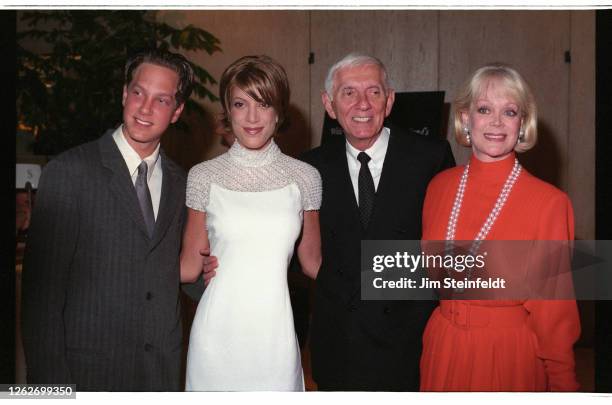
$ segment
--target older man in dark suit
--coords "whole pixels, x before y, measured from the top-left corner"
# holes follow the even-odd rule
[[[127,62],[123,98],[123,125],[93,142],[71,149],[51,161],[45,168],[41,180],[25,255],[23,279],[23,331],[28,383],[53,383],[76,384],[77,390],[146,391],[179,389],[182,337],[179,300],[179,253],[185,210],[185,173],[160,150],[160,138],[170,124],[176,122],[192,89],[193,72],[185,57],[168,52],[148,51],[136,55]]]
[[[307,153],[303,159],[319,170],[323,183],[323,199],[320,215],[322,239],[323,263],[316,281],[316,292],[311,330],[311,347],[313,376],[320,390],[358,390],[415,391],[419,388],[419,362],[423,329],[433,307],[432,303],[425,301],[361,301],[360,296],[360,245],[362,240],[418,240],[421,236],[421,212],[427,184],[436,173],[455,164],[448,142],[405,132],[399,129],[384,127],[383,122],[391,111],[395,92],[390,88],[385,67],[378,59],[367,55],[349,54],[330,68],[326,81],[326,90],[322,96],[325,109],[343,127],[345,138],[335,139]]]

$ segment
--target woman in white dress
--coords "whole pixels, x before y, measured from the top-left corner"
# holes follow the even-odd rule
[[[188,214],[181,256],[181,281],[192,282],[202,273],[203,251],[217,257],[219,265],[198,306],[191,330],[187,361],[186,391],[304,391],[304,385],[299,348],[294,327],[286,273],[296,240],[300,239],[297,251],[304,273],[315,279],[321,262],[318,210],[321,202],[321,180],[316,168],[283,154],[272,138],[286,120],[290,93],[286,73],[278,63],[266,56],[247,56],[236,61],[225,70],[220,81],[220,94],[227,124],[236,139],[229,151],[214,159],[200,163],[190,170],[187,185]]]

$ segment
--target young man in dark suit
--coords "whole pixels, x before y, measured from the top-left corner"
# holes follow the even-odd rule
[[[360,391],[417,391],[419,387],[419,366],[422,333],[433,306],[429,301],[362,301],[360,297],[360,252],[362,240],[418,240],[421,236],[421,212],[427,185],[436,173],[455,164],[448,142],[383,126],[384,119],[390,114],[394,99],[394,91],[390,88],[385,67],[378,59],[367,55],[349,54],[329,69],[322,100],[326,110],[343,127],[345,138],[335,139],[307,153],[303,159],[318,169],[323,180],[323,200],[320,214],[323,260],[316,282],[316,291],[311,329],[311,346],[313,376],[320,390]]]
[[[76,384],[76,390],[113,391],[179,391],[182,335],[179,300],[179,253],[185,210],[185,175],[183,170],[169,159],[160,148],[160,139],[169,125],[177,121],[192,90],[193,72],[187,60],[181,55],[153,50],[136,54],[126,64],[123,94],[123,124],[95,141],[71,149],[51,161],[43,171],[25,255],[23,279],[23,331],[28,383],[53,383]]]

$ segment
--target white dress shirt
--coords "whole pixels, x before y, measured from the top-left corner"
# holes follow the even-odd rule
[[[368,164],[374,183],[375,190],[377,190],[381,175],[384,161],[388,146],[390,134],[390,130],[384,126],[378,138],[372,146],[363,152],[369,155],[371,159]],[[357,159],[358,154],[362,152],[354,147],[347,141],[346,144],[346,153],[349,173],[357,203],[359,201],[358,182],[358,177],[361,165],[361,164]]]
[[[163,176],[160,156],[159,151],[160,147],[159,143],[153,153],[142,160],[137,152],[129,145],[122,130],[123,126],[119,126],[113,134],[113,138],[127,165],[133,184],[135,184],[138,174],[138,167],[143,160],[147,163],[148,168],[147,175],[147,180],[152,202],[155,219],[157,219],[159,209]]]

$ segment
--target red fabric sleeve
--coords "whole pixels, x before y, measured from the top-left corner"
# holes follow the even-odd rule
[[[573,346],[580,335],[580,322],[576,300],[529,300],[524,303],[526,308],[530,313],[528,324],[534,332],[537,340],[536,349],[537,356],[544,361],[548,382],[548,391],[576,391],[579,387],[575,374],[575,364]],[[571,203],[565,194],[560,193],[550,200],[544,207],[541,213],[538,234],[538,240],[567,240],[572,241],[574,237],[574,217]],[[571,286],[571,272],[565,272],[560,282]],[[560,258],[560,263],[550,263],[554,266],[567,266],[564,258]]]

